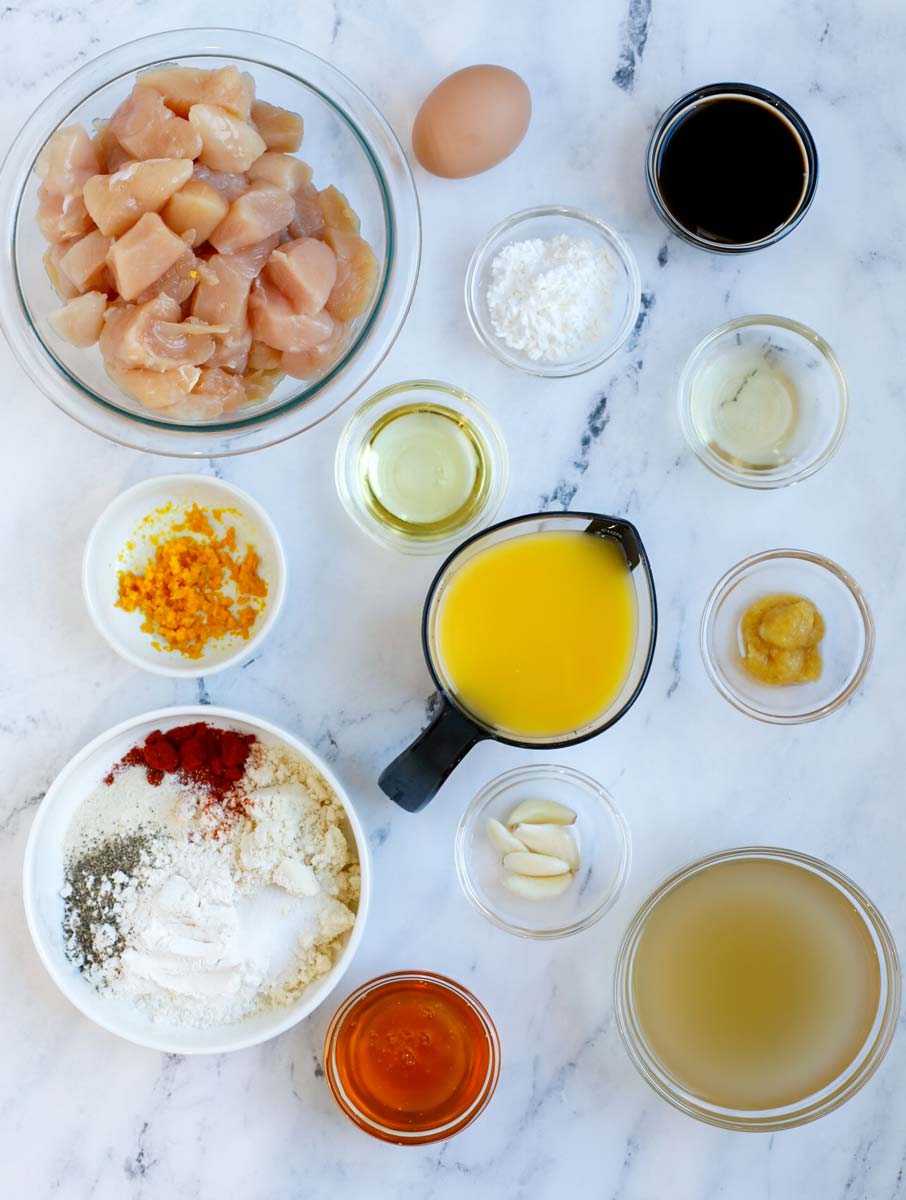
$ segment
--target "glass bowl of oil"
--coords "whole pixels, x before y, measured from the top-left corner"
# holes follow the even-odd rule
[[[355,412],[340,437],[335,458],[335,485],[346,511],[364,532],[383,545],[407,554],[441,554],[490,523],[499,509],[508,487],[509,460],[506,445],[494,419],[477,400],[456,386],[436,380],[411,380],[388,387],[373,395]]]
[[[848,410],[847,380],[836,356],[824,339],[806,326],[783,317],[761,314],[736,319],[709,333],[692,352],[680,376],[677,394],[678,417],[685,439],[702,463],[718,476],[732,483],[755,489],[774,489],[802,481],[817,472],[836,452],[844,431]]]
[[[645,901],[624,935],[615,972],[614,998],[618,1027],[632,1062],[656,1092],[686,1114],[716,1126],[741,1131],[769,1131],[800,1126],[830,1112],[854,1095],[877,1070],[889,1046],[899,1015],[900,973],[896,948],[888,926],[872,902],[850,879],[824,862],[794,851],[767,847],[743,847],[705,857],[671,875]]]

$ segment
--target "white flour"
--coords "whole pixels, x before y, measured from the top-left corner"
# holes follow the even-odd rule
[[[575,239],[562,234],[548,240],[534,239],[510,243],[498,252],[491,265],[491,280],[486,296],[492,327],[510,349],[522,351],[533,361],[560,362],[606,335],[613,301],[614,268],[607,252],[588,239]]]

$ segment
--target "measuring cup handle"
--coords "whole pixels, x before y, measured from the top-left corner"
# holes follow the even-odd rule
[[[379,778],[379,786],[388,797],[408,812],[417,812],[427,805],[453,770],[476,743],[490,736],[452,705],[446,698],[442,698],[440,710],[429,725],[410,746],[383,770]]]

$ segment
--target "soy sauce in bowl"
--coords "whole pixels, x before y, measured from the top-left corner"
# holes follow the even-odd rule
[[[738,84],[715,84],[683,97],[661,117],[648,150],[648,184],[655,207],[669,226],[687,241],[718,252],[733,253],[760,248],[779,240],[798,224],[811,202],[817,180],[817,154],[809,131],[797,113],[778,97],[759,88]]]

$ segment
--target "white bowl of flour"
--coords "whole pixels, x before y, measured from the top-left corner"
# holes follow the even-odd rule
[[[178,1054],[217,1053],[249,1047],[283,1033],[312,1012],[337,987],[361,939],[369,906],[371,872],[366,838],[348,796],[328,765],[304,743],[270,723],[230,710],[203,705],[162,709],[130,719],[96,738],[71,760],[52,783],[33,822],[25,857],[22,888],[28,925],[39,956],[59,989],[84,1015],[112,1033],[146,1047]],[[254,736],[246,787],[250,802],[246,816],[215,836],[204,832],[189,789],[180,794],[176,776],[144,787],[145,767],[131,766],[114,771],[114,785],[104,783],[115,765],[154,730],[166,731],[197,722]],[[140,867],[117,861],[86,878],[116,916],[109,927],[112,957],[86,963],[73,927],[73,861],[92,863],[96,848],[134,846],[150,829],[154,834],[152,854],[143,849]],[[93,927],[92,946],[102,945],[106,923]],[[315,813],[302,831],[303,812]],[[202,816],[212,829],[211,809]]]

